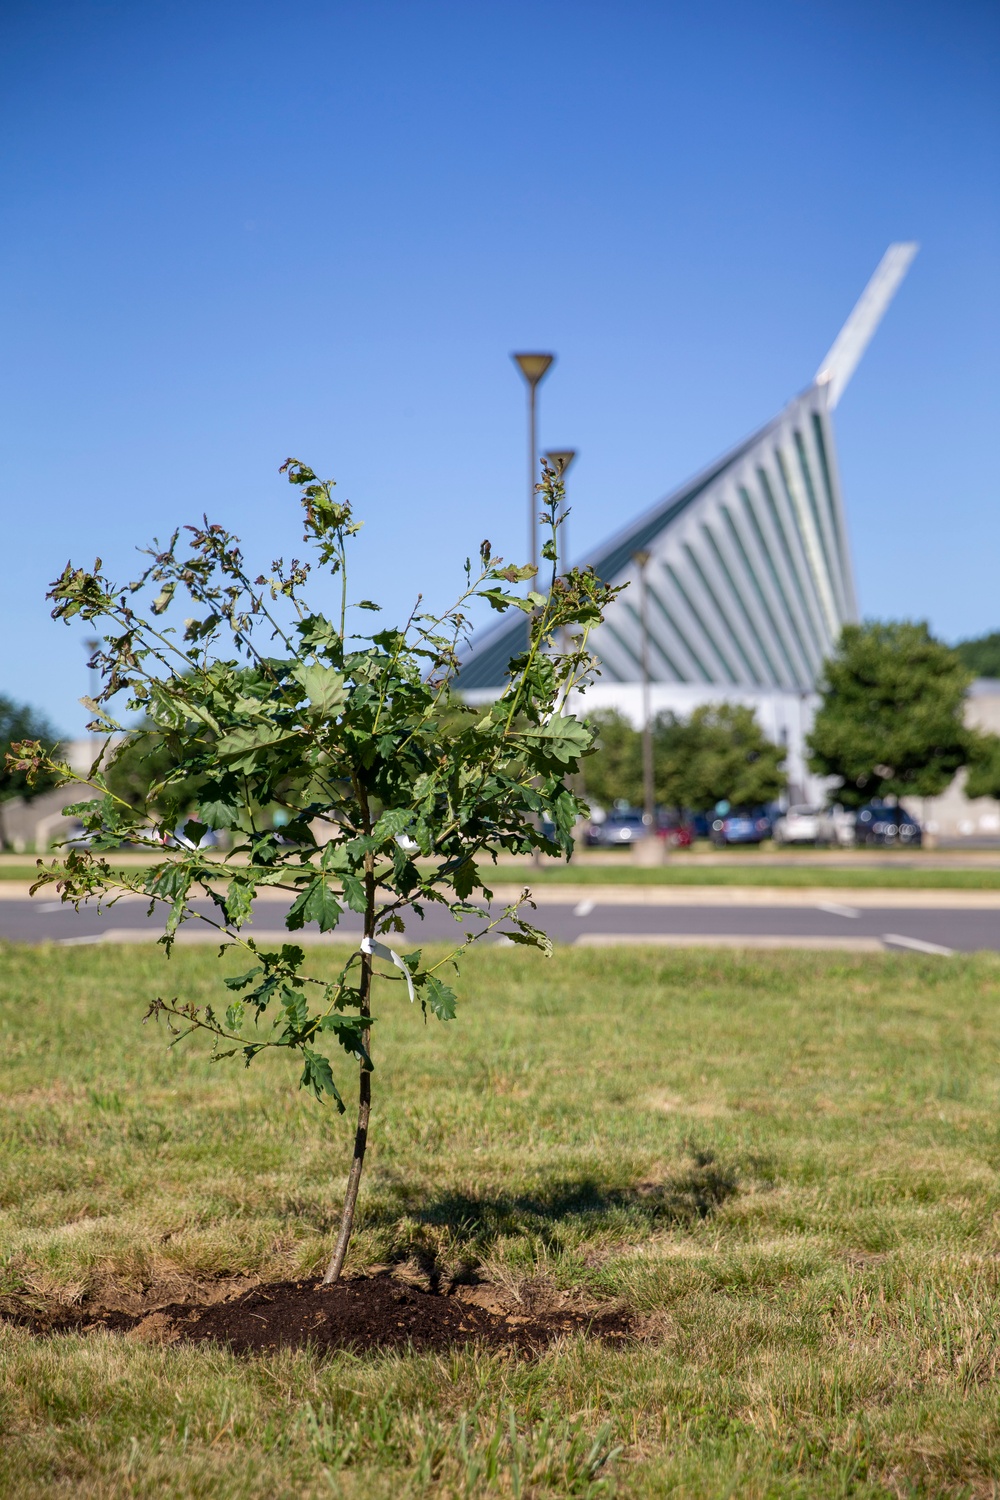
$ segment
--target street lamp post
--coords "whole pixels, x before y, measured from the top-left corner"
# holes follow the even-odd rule
[[[536,484],[537,480],[536,395],[538,386],[553,362],[555,356],[547,353],[515,353],[513,357],[528,385],[529,407],[529,460],[528,469],[529,489],[529,534],[530,562],[537,569],[538,564]],[[529,579],[528,587],[529,591],[536,585]]]
[[[639,550],[632,555],[633,562],[637,565],[639,577],[639,602],[641,642],[642,702],[643,723],[642,732],[642,750],[644,813],[643,820],[649,837],[654,836],[655,802],[653,748],[652,743],[647,579],[646,572],[650,557],[649,550]]]

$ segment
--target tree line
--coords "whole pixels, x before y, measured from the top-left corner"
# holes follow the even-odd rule
[[[844,627],[836,653],[825,663],[819,707],[806,741],[809,769],[832,783],[831,795],[848,808],[892,797],[940,795],[963,767],[967,770],[966,790],[969,797],[1000,796],[1000,737],[968,727],[964,721],[965,699],[974,674],[967,664],[975,642],[954,650],[934,639],[925,623],[869,622]],[[723,799],[740,808],[772,803],[785,787],[784,748],[768,740],[750,707],[718,702],[698,707],[686,721],[667,711],[656,716],[652,724],[655,798],[660,805],[706,811]],[[620,799],[637,806],[643,801],[641,734],[619,711],[603,710],[589,716],[597,732],[596,751],[582,763],[586,795],[605,807]]]
[[[950,648],[933,637],[925,623],[869,622],[845,627],[836,652],[825,664],[818,711],[807,742],[809,768],[833,783],[832,797],[851,808],[892,797],[940,795],[960,769],[965,768],[967,795],[1000,797],[1000,737],[964,725],[964,701],[973,675],[1000,675],[1000,632]],[[658,714],[652,724],[655,798],[661,806],[708,810],[724,798],[734,806],[759,806],[777,800],[785,786],[784,747],[769,742],[751,708],[727,702],[699,706],[686,720],[670,712]],[[625,716],[614,710],[598,710],[588,716],[596,732],[595,751],[582,760],[582,781],[587,798],[608,807],[617,799],[639,806],[643,799],[641,735]],[[160,817],[175,757],[166,735],[148,724],[132,732],[107,770],[110,787],[131,807]],[[57,737],[49,724],[31,709],[0,695],[0,801],[46,791],[56,783],[42,776],[31,789],[23,772],[2,769],[3,753],[15,742],[34,738],[53,745]],[[199,787],[193,779],[188,788],[192,804],[197,802]]]

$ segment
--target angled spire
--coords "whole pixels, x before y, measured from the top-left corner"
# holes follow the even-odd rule
[[[835,407],[919,248],[917,242],[898,242],[890,245],[822,364],[815,378],[816,384],[828,386],[828,405],[830,409]]]

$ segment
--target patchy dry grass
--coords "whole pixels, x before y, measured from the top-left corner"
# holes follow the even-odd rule
[[[1000,963],[995,960],[561,950],[553,961],[495,948],[467,960],[460,1020],[449,1035],[388,993],[378,1003],[375,1129],[352,1264],[408,1262],[413,1273],[484,1278],[510,1295],[566,1291],[591,1299],[620,1298],[644,1320],[645,1336],[624,1351],[576,1337],[529,1361],[467,1348],[448,1357],[279,1354],[239,1362],[220,1349],[139,1343],[108,1334],[37,1339],[18,1327],[1,1331],[0,1494],[15,1496],[602,1496],[993,1496],[1000,1481],[1000,1190]],[[214,992],[215,958],[187,949],[166,965],[155,949],[0,949],[0,1256],[6,1297],[99,1301],[135,1310],[191,1292],[312,1271],[324,1257],[344,1181],[351,1126],[299,1094],[280,1059],[243,1071],[139,1023],[146,999],[159,991],[202,1000]]]

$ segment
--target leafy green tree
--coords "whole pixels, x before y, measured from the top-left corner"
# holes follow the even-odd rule
[[[485,541],[457,603],[438,617],[414,609],[406,623],[358,636],[349,627],[347,545],[360,528],[351,511],[307,466],[290,459],[282,468],[301,493],[307,540],[319,569],[339,582],[339,611],[332,619],[306,598],[311,565],[294,561],[252,578],[235,537],[208,522],[149,551],[152,561],[140,579],[122,589],[99,572],[68,566],[50,591],[56,618],[102,620],[105,645],[98,657],[103,683],[91,728],[119,732],[105,705],[119,692],[179,752],[158,784],[153,835],[171,834],[198,783],[198,820],[188,819],[183,837],[146,872],[115,872],[104,856],[140,830],[146,817],[99,770],[78,778],[32,743],[20,745],[11,757],[12,770],[82,780],[97,796],[73,808],[91,835],[90,845],[43,872],[35,887],[54,881],[68,901],[138,889],[167,910],[164,941],[168,954],[181,922],[204,919],[219,931],[222,952],[241,951],[250,967],[226,980],[230,1002],[221,1007],[156,998],[148,1015],[211,1037],[215,1057],[238,1056],[249,1066],[267,1048],[286,1049],[299,1059],[302,1085],[344,1107],[328,1048],[342,1047],[359,1067],[358,1123],[341,1224],[326,1280],[338,1279],[348,1247],[368,1134],[372,1075],[373,982],[380,976],[442,1022],[456,1016],[456,995],[441,974],[466,944],[499,927],[511,940],[550,951],[549,940],[522,915],[529,893],[493,916],[478,861],[507,852],[571,853],[573,826],[584,807],[564,783],[590,748],[594,732],[564,709],[568,694],[592,669],[586,638],[613,594],[589,568],[555,577],[563,489],[552,469],[540,489],[552,577],[547,594],[513,592],[535,569],[503,565]],[[479,597],[500,611],[518,607],[529,617],[528,646],[510,662],[506,688],[493,704],[471,709],[452,697],[468,602]],[[363,936],[332,983],[309,970],[304,949],[293,942],[266,951],[243,932],[262,887],[288,894],[287,929],[335,930],[346,908],[362,918]],[[434,902],[471,926],[450,956],[426,963],[419,949],[401,955],[383,941]],[[233,847],[224,858],[199,847],[206,827],[228,831]],[[278,804],[288,817],[282,841],[261,820],[259,810]],[[166,623],[177,593],[192,601],[178,630]],[[312,831],[318,820],[338,833],[318,846]],[[145,617],[133,601],[148,587],[156,592]],[[194,899],[213,903],[213,916],[200,917]],[[555,827],[551,840],[542,831],[543,817]]]
[[[640,805],[643,797],[642,745],[641,735],[620,711],[613,709],[595,710],[586,720],[596,736],[593,753],[584,760],[582,768],[583,783],[587,797],[609,809],[615,801],[623,800],[632,805]]]
[[[698,707],[687,721],[667,710],[655,716],[652,725],[655,799],[660,806],[706,810],[724,798],[736,806],[754,806],[776,799],[785,783],[781,767],[785,751],[766,740],[751,708],[723,703]],[[587,720],[596,731],[595,752],[585,760],[583,773],[587,794],[607,807],[620,798],[637,807],[643,800],[642,735],[618,710],[600,710]]]
[[[972,733],[970,737],[968,769],[965,792],[970,798],[989,797],[1000,799],[1000,736],[992,733]]]
[[[658,785],[668,803],[704,812],[724,799],[736,807],[754,807],[776,799],[785,785],[784,749],[767,740],[751,708],[736,703],[705,704],[695,709],[687,722],[665,715],[658,723],[656,772]]]
[[[852,807],[890,795],[934,796],[943,791],[970,755],[970,734],[963,724],[963,706],[971,675],[955,651],[934,639],[925,623],[873,622],[845,626],[835,655],[825,663],[821,705],[808,738],[811,770],[820,775],[839,778],[838,798]]]
[[[973,638],[957,643],[955,649],[963,664],[974,677],[991,678],[1000,678],[1000,630],[977,638]]]
[[[54,748],[57,740],[55,733],[46,720],[28,705],[18,703],[0,694],[0,756],[4,757],[0,769],[0,813],[2,813],[2,804],[14,798],[29,799],[55,787],[60,779],[51,771],[43,771],[32,779],[25,770],[7,765],[7,754],[13,745],[24,740],[38,740]],[[0,847],[6,847],[2,816],[0,816]]]

